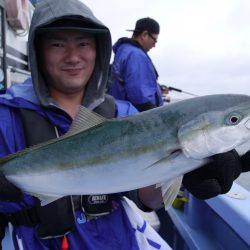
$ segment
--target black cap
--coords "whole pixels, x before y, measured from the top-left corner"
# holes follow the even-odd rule
[[[108,32],[108,29],[105,28],[89,21],[81,18],[69,17],[63,17],[51,23],[41,27],[36,31],[39,33],[48,32],[52,32],[62,30],[73,30],[96,34],[102,34]]]
[[[134,30],[128,30],[126,31],[131,31],[139,33],[142,33],[143,31],[147,31],[153,34],[159,34],[160,30],[160,27],[158,22],[151,18],[147,17],[148,18],[142,18],[138,20],[137,19],[136,25]]]

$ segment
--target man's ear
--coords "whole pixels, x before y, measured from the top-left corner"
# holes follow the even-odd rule
[[[148,35],[148,31],[143,31],[141,34],[141,36],[143,40],[147,39]]]

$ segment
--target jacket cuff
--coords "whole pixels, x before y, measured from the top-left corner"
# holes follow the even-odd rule
[[[133,191],[129,191],[127,197],[131,199],[137,206],[138,208],[144,212],[150,212],[154,211],[154,210],[150,208],[145,205],[140,201],[139,196],[138,190],[131,190]]]

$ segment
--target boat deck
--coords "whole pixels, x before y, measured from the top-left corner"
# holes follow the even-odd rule
[[[173,249],[184,250],[202,250],[211,249],[215,250],[219,249],[232,250],[238,249],[245,250],[250,250],[250,212],[250,192],[238,183],[242,183],[249,188],[250,175],[246,174],[238,180],[234,183],[232,188],[228,194],[223,195],[204,201],[199,200],[189,194],[188,195],[189,200],[182,210],[171,208],[166,214],[166,221],[168,217],[168,225],[167,234],[170,236],[166,239]]]

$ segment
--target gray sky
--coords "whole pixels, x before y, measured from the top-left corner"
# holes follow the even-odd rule
[[[131,33],[126,31],[126,29],[133,29],[137,19],[148,16],[154,18],[160,23],[161,29],[159,40],[156,47],[152,49],[149,53],[160,75],[159,83],[178,88],[199,95],[222,93],[239,93],[250,94],[250,0],[135,0],[120,1],[114,0],[83,0],[84,3],[91,8],[94,13],[111,31],[113,43],[120,37],[125,36],[131,36]],[[189,97],[182,94],[177,97]],[[171,92],[173,97],[175,92]]]

